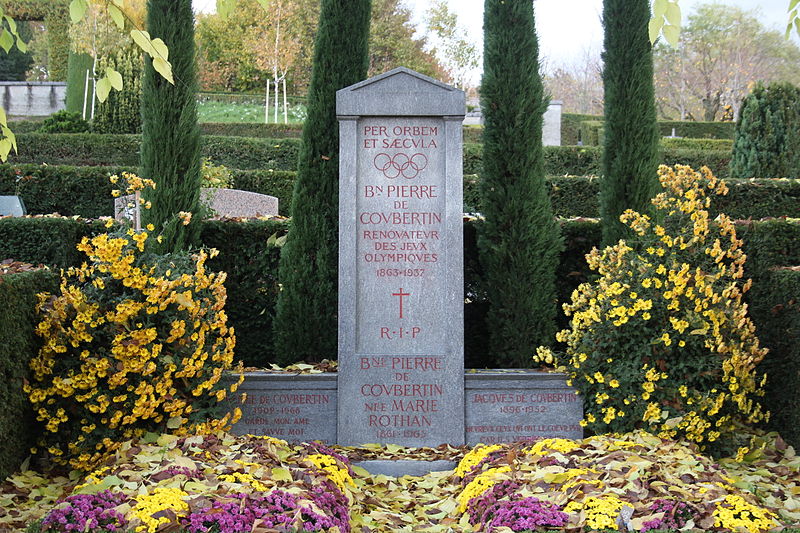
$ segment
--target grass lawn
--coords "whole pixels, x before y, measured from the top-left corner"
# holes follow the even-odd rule
[[[198,104],[198,122],[258,123],[265,123],[265,110],[263,104],[245,103],[228,103],[210,100],[200,100]],[[287,120],[291,123],[303,122],[305,116],[305,108],[301,106],[290,106]],[[279,111],[278,121],[283,124],[283,110],[282,107]],[[270,122],[274,122],[274,108],[270,107]]]

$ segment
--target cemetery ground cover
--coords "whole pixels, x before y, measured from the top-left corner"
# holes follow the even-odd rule
[[[563,530],[567,531],[623,529],[616,520],[625,506],[633,510],[622,523],[630,530],[703,530],[756,532],[782,528],[800,521],[800,457],[775,434],[753,435],[752,449],[735,457],[714,461],[688,446],[640,432],[624,435],[589,437],[580,442],[560,439],[467,448],[406,448],[390,445],[368,445],[356,448],[328,447],[316,443],[292,445],[272,437],[236,436],[220,433],[202,436],[148,435],[138,441],[125,443],[111,459],[85,477],[72,474],[52,478],[27,469],[7,479],[0,494],[0,529],[33,531],[220,531],[257,531],[410,532]],[[459,460],[458,468],[417,477],[372,476],[351,462],[383,458]]]

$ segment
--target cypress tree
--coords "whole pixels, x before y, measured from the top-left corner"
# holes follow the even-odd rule
[[[308,115],[304,126],[296,181],[292,199],[292,223],[280,257],[279,277],[282,287],[276,306],[275,329],[276,352],[281,363],[303,360],[313,361],[337,357],[338,215],[338,161],[339,139],[335,105],[335,91],[358,82],[366,77],[368,66],[368,41],[371,0],[322,0],[319,27],[315,43],[312,77],[307,100]]]
[[[145,193],[146,198],[152,202],[152,208],[143,212],[143,221],[163,230],[163,240],[159,251],[168,252],[195,246],[199,240],[199,223],[195,215],[187,226],[175,215],[181,211],[195,214],[199,211],[200,173],[200,131],[197,123],[194,24],[191,0],[149,0],[147,4],[147,28],[152,38],[161,38],[167,46],[175,83],[171,84],[154,70],[151,58],[146,57],[142,88],[142,129],[141,168],[142,176],[156,181],[157,189]]]
[[[604,28],[603,76],[605,117],[600,204],[604,245],[613,244],[627,235],[627,230],[618,218],[627,208],[646,213],[651,210],[651,199],[659,189],[657,176],[659,141],[653,81],[652,47],[649,40],[648,25],[650,18],[649,0],[604,0],[603,22]]]
[[[545,183],[542,138],[543,113],[548,107],[539,70],[538,45],[532,1],[528,0],[486,0],[484,19],[484,69],[481,92],[484,127],[483,173],[480,185],[485,219],[479,235],[479,250],[490,307],[486,321],[490,332],[490,354],[503,366],[530,366],[533,350],[538,344],[551,345],[555,331],[556,299],[555,272],[563,245],[559,227],[555,221]]]
[[[744,100],[742,104],[736,126],[730,171],[733,178],[800,178],[800,90],[788,83],[774,83],[766,86],[759,83]]]

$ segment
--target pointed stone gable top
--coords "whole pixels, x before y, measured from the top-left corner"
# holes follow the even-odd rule
[[[400,67],[337,91],[336,98],[337,116],[465,116],[465,93],[460,90],[404,67]]]

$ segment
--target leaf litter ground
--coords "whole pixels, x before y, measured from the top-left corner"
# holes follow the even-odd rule
[[[470,454],[468,447],[408,448],[392,445],[368,445],[356,448],[293,445],[268,437],[216,435],[181,438],[170,435],[149,435],[140,441],[127,443],[103,466],[88,475],[49,476],[26,469],[0,484],[0,530],[21,530],[47,513],[61,499],[72,494],[94,494],[106,490],[126,493],[130,498],[117,510],[129,516],[136,498],[160,488],[181,488],[191,511],[234,493],[268,493],[279,488],[311,506],[313,491],[337,483],[348,502],[351,528],[354,533],[480,531],[481,524],[471,525],[465,499],[481,476],[484,489],[507,481],[514,484],[517,498],[533,497],[562,506],[610,497],[634,509],[630,525],[639,530],[646,521],[664,517],[649,507],[656,498],[683,501],[692,511],[693,519],[684,529],[722,529],[715,521],[714,510],[731,495],[771,513],[774,529],[800,522],[800,457],[776,435],[759,436],[745,457],[716,462],[679,443],[664,440],[642,432],[616,437],[592,437],[579,441],[556,439],[479,448]],[[462,460],[469,453],[475,464],[466,459],[457,471],[435,472],[422,477],[373,475],[348,463],[373,459]],[[591,524],[590,508],[574,505],[564,530],[575,531]],[[317,457],[332,456],[331,463],[321,466]],[[132,516],[130,528],[142,525]],[[255,531],[277,531],[256,526]],[[512,529],[495,528],[498,533]]]

